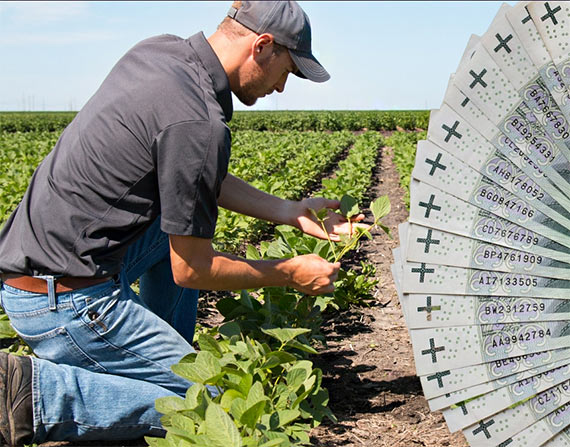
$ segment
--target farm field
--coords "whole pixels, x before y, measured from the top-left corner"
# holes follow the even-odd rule
[[[326,417],[327,412],[312,399],[308,407],[301,407],[304,423],[284,430],[299,442],[321,447],[344,446],[466,446],[462,434],[450,434],[440,413],[430,413],[415,373],[410,343],[390,271],[391,250],[399,245],[397,226],[407,218],[408,185],[417,139],[424,138],[429,114],[423,111],[383,112],[322,112],[237,112],[232,122],[233,144],[230,171],[264,190],[285,198],[295,199],[311,195],[338,197],[348,194],[356,199],[363,210],[367,210],[373,198],[388,195],[392,210],[381,222],[391,230],[392,240],[380,229],[374,229],[372,241],[364,239],[360,247],[342,259],[346,277],[331,301],[308,302],[299,296],[268,291],[245,294],[203,294],[199,308],[200,346],[203,350],[210,340],[232,324],[253,339],[271,344],[271,338],[251,328],[252,323],[267,323],[275,327],[310,327],[311,333],[296,336],[297,343],[307,346],[295,361],[310,361],[322,371],[322,388],[328,390],[328,407],[337,418],[336,424]],[[35,167],[50,150],[63,129],[73,117],[74,113],[0,113],[0,160],[4,169],[0,181],[0,227],[17,204]],[[325,253],[326,241],[316,247],[284,229],[222,211],[219,218],[215,242],[218,248],[249,256],[276,257],[317,249]],[[259,320],[262,310],[255,305],[256,298],[278,304],[297,302],[285,313]],[[75,445],[68,443],[47,443],[46,446]],[[11,335],[5,324],[2,328],[4,337]],[[365,222],[372,222],[372,214],[367,211]],[[145,445],[143,440],[122,445]]]

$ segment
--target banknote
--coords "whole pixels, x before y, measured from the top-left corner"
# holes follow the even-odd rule
[[[455,405],[442,411],[450,431],[453,432],[472,425],[478,421],[489,417],[518,403],[526,400],[557,385],[567,382],[570,387],[570,364],[566,364],[530,377],[520,380],[514,383],[469,400],[464,401],[461,405]]]
[[[570,126],[568,120],[559,107],[535,64],[528,54],[523,44],[507,18],[506,14],[512,7],[507,4],[503,4],[486,32],[481,38],[481,44],[509,81],[536,118],[550,139],[558,148],[566,159],[570,161]]]
[[[524,1],[518,3],[506,11],[506,16],[516,34],[520,40],[526,52],[537,68],[541,77],[553,98],[566,118],[570,121],[570,94],[562,77],[552,59],[526,7],[530,2]]]
[[[568,417],[566,411],[568,406],[563,406],[559,409],[564,412],[564,414],[553,412],[555,414],[550,414],[548,418],[551,419],[551,423],[545,418],[539,422],[541,426],[536,428],[536,432],[532,430],[533,426],[529,427],[529,433],[528,434],[521,432],[512,438],[512,442],[516,442],[513,447],[520,445],[522,446],[527,445],[538,445],[542,447],[570,447],[570,431]],[[534,438],[540,436],[543,430],[546,436],[549,430],[556,431],[557,434],[546,442],[540,445],[540,439],[536,439],[535,443],[533,444]],[[547,427],[542,427],[543,423],[547,423]]]
[[[526,3],[526,8],[544,44],[565,84],[570,86],[570,49],[568,45],[568,33],[570,29],[570,9],[567,2],[559,1],[542,2],[537,1]]]
[[[514,393],[511,397],[517,401],[522,400],[515,397],[528,387],[528,383],[534,383],[544,374],[552,376],[561,368],[568,367],[570,362],[567,358],[558,362],[552,364],[546,365],[516,374],[449,393],[428,400],[429,407],[433,411],[444,409],[449,409],[445,411],[455,411],[460,407],[462,413],[466,413],[467,408],[466,405],[471,405],[471,402],[475,402],[474,398],[483,397],[494,391],[511,387]],[[509,391],[502,391],[506,393]],[[453,406],[453,408],[447,408]]]
[[[440,294],[469,295],[514,296],[540,298],[553,298],[570,300],[570,281],[517,273],[507,273],[488,270],[479,270],[435,264],[405,262],[402,286],[402,293],[407,294]]]
[[[570,246],[570,236],[568,229],[570,225],[570,220],[565,227],[539,211],[532,205],[521,198],[516,196],[451,155],[428,140],[422,140],[417,143],[416,161],[412,174],[412,178],[447,192],[457,198],[483,209],[559,243],[566,246]],[[448,169],[433,170],[433,160],[439,160],[440,165],[448,167]]]
[[[404,223],[399,227],[408,227],[407,238],[406,261],[412,262],[429,263],[469,268],[519,273],[562,279],[570,279],[570,264],[561,262],[547,257],[537,255],[531,252],[525,252],[435,229],[414,224]]]
[[[408,321],[407,307],[406,309],[403,302],[403,294],[401,290],[401,284],[403,273],[402,258],[401,256],[402,250],[399,246],[392,251],[393,254],[394,262],[391,266],[391,270],[397,294],[405,321]],[[411,327],[407,324],[406,324],[409,332]]]
[[[503,152],[489,142],[473,125],[463,118],[448,105],[444,103],[439,110],[431,110],[427,138],[441,148],[512,193],[531,204],[543,213],[559,223],[567,227],[570,220],[570,199],[563,194],[539,172],[520,155],[521,151],[515,152],[518,156],[512,157],[512,151],[507,145],[503,145]],[[430,164],[430,173],[439,170],[447,171],[448,167],[441,163],[437,159],[419,160]],[[489,121],[488,125],[493,126]]]
[[[413,179],[410,185],[411,196],[409,221],[424,226],[464,236],[523,251],[530,252],[566,263],[570,263],[570,251],[567,247],[531,231],[457,198],[439,189]]]
[[[501,296],[483,296],[428,294],[401,294],[400,299],[402,308],[405,313],[406,323],[410,329],[436,328],[441,327],[480,325],[502,323],[528,323],[538,321],[555,321],[570,320],[570,300],[527,297]]]
[[[420,376],[423,392],[429,402],[441,396],[462,390],[483,386],[488,383],[500,381],[506,384],[509,377],[522,374],[530,370],[536,370],[540,368],[549,368],[558,362],[567,362],[570,357],[570,348],[564,348],[548,351],[544,351],[506,358],[489,362],[452,369],[441,369],[425,375]]]
[[[561,348],[570,347],[570,324],[566,321],[554,322],[514,323],[421,329],[416,329],[410,332],[417,374],[421,376],[462,367],[501,360],[521,355]]]
[[[472,51],[471,57],[459,66],[454,77],[454,82],[457,87],[470,101],[474,102],[481,111],[490,121],[534,162],[554,184],[558,186],[565,195],[570,195],[566,188],[570,185],[568,175],[570,171],[570,163],[561,150],[561,146],[551,138],[527,104],[520,98],[519,93],[487,52],[481,42]],[[490,141],[493,142],[501,137],[496,133]],[[541,97],[540,104],[547,101]]]
[[[515,447],[538,446],[549,447],[570,447],[570,436],[567,428],[570,423],[570,405],[563,405],[520,432],[504,441],[502,446]]]
[[[562,447],[570,447],[570,434],[567,427],[570,423],[570,405],[564,404],[517,433],[509,437],[500,443],[498,447]],[[489,426],[484,424],[475,426],[475,430],[480,427],[485,434],[484,428]],[[481,443],[481,445],[497,445],[494,441],[489,444]],[[492,437],[492,432],[488,432],[489,436]]]
[[[464,429],[463,433],[471,447],[480,447],[492,445],[499,445],[506,442],[515,435],[558,409],[566,413],[566,405],[570,402],[570,381],[567,380],[538,394],[527,400],[496,414],[483,419]]]

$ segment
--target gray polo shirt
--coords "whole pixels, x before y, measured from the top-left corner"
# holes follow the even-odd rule
[[[119,61],[93,96],[64,131],[54,148],[34,173],[25,196],[0,233],[0,273],[45,274],[88,277],[108,276],[119,272],[122,258],[128,246],[140,236],[157,216],[161,215],[161,228],[165,233],[212,238],[217,218],[217,200],[230,158],[230,132],[226,123],[231,119],[233,108],[229,82],[220,62],[201,32],[187,39],[164,35],[144,40],[131,49]]]

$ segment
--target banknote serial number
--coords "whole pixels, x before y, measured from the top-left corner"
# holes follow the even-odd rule
[[[546,145],[538,141],[537,137],[533,136],[526,126],[525,122],[521,121],[517,118],[513,118],[511,122],[512,125],[519,133],[530,145],[534,147],[536,151],[542,155],[547,161],[552,162],[555,160],[555,155],[551,149]]]
[[[563,139],[567,139],[570,135],[567,129],[561,116],[552,112],[549,105],[547,101],[543,97],[535,101],[535,105],[536,104],[539,110],[543,112],[545,117],[550,123],[554,123],[552,126],[558,133]],[[530,93],[530,97],[534,99],[538,95],[541,93],[537,89],[533,89]]]
[[[543,257],[532,254],[526,253],[518,253],[506,251],[487,249],[485,249],[483,253],[483,259],[493,259],[509,261],[514,263],[535,264],[540,265],[543,261]]]
[[[507,314],[528,313],[532,313],[541,312],[545,311],[545,307],[546,307],[544,303],[521,303],[517,304],[507,304],[487,305],[484,307],[485,315],[502,315]]]
[[[485,224],[482,228],[482,232],[490,235],[499,236],[503,238],[512,239],[513,241],[536,245],[539,243],[538,237],[529,235],[524,233],[520,233],[516,231],[502,228],[491,224]]]
[[[531,218],[534,216],[535,212],[534,210],[529,208],[514,200],[506,199],[499,194],[493,191],[489,191],[484,188],[480,192],[479,196],[484,198],[489,201],[491,201],[508,209],[514,210],[518,213]]]
[[[525,192],[534,198],[540,200],[544,198],[545,195],[542,191],[541,193],[539,188],[534,184],[524,180],[522,178],[514,176],[511,172],[498,166],[492,172],[502,177],[506,181],[508,181],[521,191]]]
[[[538,339],[543,339],[547,337],[551,336],[551,329],[544,330],[540,329],[541,330],[530,330],[525,333],[520,334],[516,335],[509,335],[494,337],[492,347],[497,347],[514,344],[528,342]]]
[[[503,286],[524,287],[538,287],[538,282],[537,278],[521,277],[516,276],[512,277],[508,276],[507,277],[487,276],[480,276],[478,283],[479,285],[490,286],[494,286],[499,284]]]
[[[566,381],[538,395],[535,398],[537,403],[541,406],[545,405],[552,401],[556,402],[559,398],[561,393],[567,393],[570,389],[570,381]],[[561,406],[558,411],[564,411]]]

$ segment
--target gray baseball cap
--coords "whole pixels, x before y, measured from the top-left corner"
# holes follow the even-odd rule
[[[298,69],[296,74],[300,77],[309,79],[315,82],[324,82],[331,78],[329,74],[313,55],[311,48],[311,28],[309,18],[299,5],[295,1],[275,0],[259,0],[257,1],[241,1],[239,7],[232,6],[228,12],[229,16],[249,29],[258,34],[268,33],[273,35],[276,43],[286,47],[289,51],[291,57]]]

